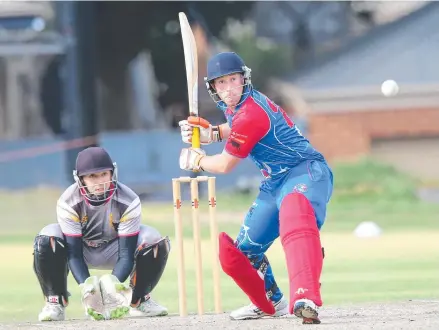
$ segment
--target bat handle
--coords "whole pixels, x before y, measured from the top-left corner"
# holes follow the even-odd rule
[[[192,141],[192,148],[197,148],[198,150],[201,146],[200,139],[200,129],[199,127],[195,127],[193,128]]]

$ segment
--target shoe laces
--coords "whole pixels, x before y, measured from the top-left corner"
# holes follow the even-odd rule
[[[149,297],[147,299],[141,303],[138,307],[140,310],[145,311],[145,309],[153,307],[155,307],[160,306],[154,300]]]
[[[255,304],[251,303],[248,305],[243,307],[246,309],[249,309],[253,311],[260,311],[260,310]]]

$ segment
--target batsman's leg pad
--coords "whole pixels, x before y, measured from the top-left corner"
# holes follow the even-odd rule
[[[149,294],[155,287],[158,283],[166,266],[170,250],[170,241],[168,237],[165,237],[156,243],[152,244],[148,244],[146,243],[139,246],[136,251],[134,269],[131,275],[131,280],[130,285],[133,290],[131,305],[135,306],[141,301],[139,300]]]
[[[260,275],[256,269],[251,264],[249,260],[234,244],[232,238],[222,231],[219,236],[219,258],[223,271],[232,278],[235,282],[246,294],[254,305],[264,312],[271,315],[275,313],[274,306],[266,296],[264,279],[262,274]]]
[[[37,235],[34,241],[33,264],[33,268],[39,282],[44,295],[49,302],[59,303],[64,306],[68,306],[67,277],[68,271],[66,243],[62,238],[43,235]]]
[[[290,289],[290,313],[293,313],[293,307],[295,302],[300,299],[308,299],[314,302],[318,306],[322,305],[319,282],[322,269],[323,260],[323,256],[319,232],[313,208],[311,204],[303,194],[299,193],[290,193],[283,200],[280,209],[280,236],[286,259],[289,277]]]

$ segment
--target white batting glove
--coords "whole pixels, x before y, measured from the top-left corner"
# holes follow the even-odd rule
[[[104,314],[104,307],[103,303],[100,289],[99,280],[97,276],[90,276],[85,282],[79,285],[81,290],[81,301],[85,310],[85,314],[95,320],[101,320],[105,319]]]
[[[185,143],[191,144],[192,141],[193,127],[200,127],[200,144],[207,145],[213,142],[217,142],[221,141],[221,136],[219,126],[213,126],[206,120],[200,117],[191,116],[186,120],[179,121],[179,125],[181,130],[182,141]]]
[[[206,155],[205,151],[201,149],[187,148],[183,148],[181,151],[179,160],[180,168],[184,170],[198,172],[202,170],[200,166],[200,162],[202,157]]]

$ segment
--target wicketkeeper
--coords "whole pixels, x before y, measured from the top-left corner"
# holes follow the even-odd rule
[[[65,309],[68,304],[67,277],[70,270],[81,289],[81,300],[87,315],[96,320],[119,318],[125,316],[156,316],[167,315],[167,309],[152,300],[150,294],[160,279],[166,265],[170,248],[169,237],[162,237],[156,229],[141,223],[141,203],[139,197],[128,187],[117,180],[117,166],[102,147],[90,147],[80,152],[77,157],[74,175],[75,183],[66,189],[57,202],[57,223],[50,224],[43,228],[35,238],[33,266],[42,290],[46,303],[39,317],[39,321],[59,321],[65,319]],[[111,270],[111,273],[105,275],[100,278],[90,275],[89,269]],[[129,285],[123,283],[130,277]]]
[[[322,154],[316,150],[302,134],[284,110],[252,86],[250,70],[236,53],[226,52],[214,56],[208,61],[206,83],[209,94],[224,114],[227,122],[215,127],[204,119],[197,117],[190,117],[180,123],[182,138],[185,143],[191,143],[193,127],[200,127],[200,137],[202,145],[225,140],[223,153],[207,156],[202,149],[184,148],[180,156],[180,168],[190,171],[204,171],[212,173],[228,173],[244,158],[249,157],[260,170],[264,178],[260,186],[260,192],[245,218],[237,239],[233,240],[225,233],[220,233],[220,262],[224,270],[249,297],[252,303],[231,313],[231,319],[258,318],[269,315],[280,316],[290,313],[302,318],[304,323],[320,323],[318,316],[318,307],[322,306],[319,281],[323,263],[323,256],[319,231],[325,221],[327,204],[332,194],[333,174]],[[286,258],[290,287],[290,305],[284,297],[275,280],[272,269],[265,254],[267,250],[279,236]]]

